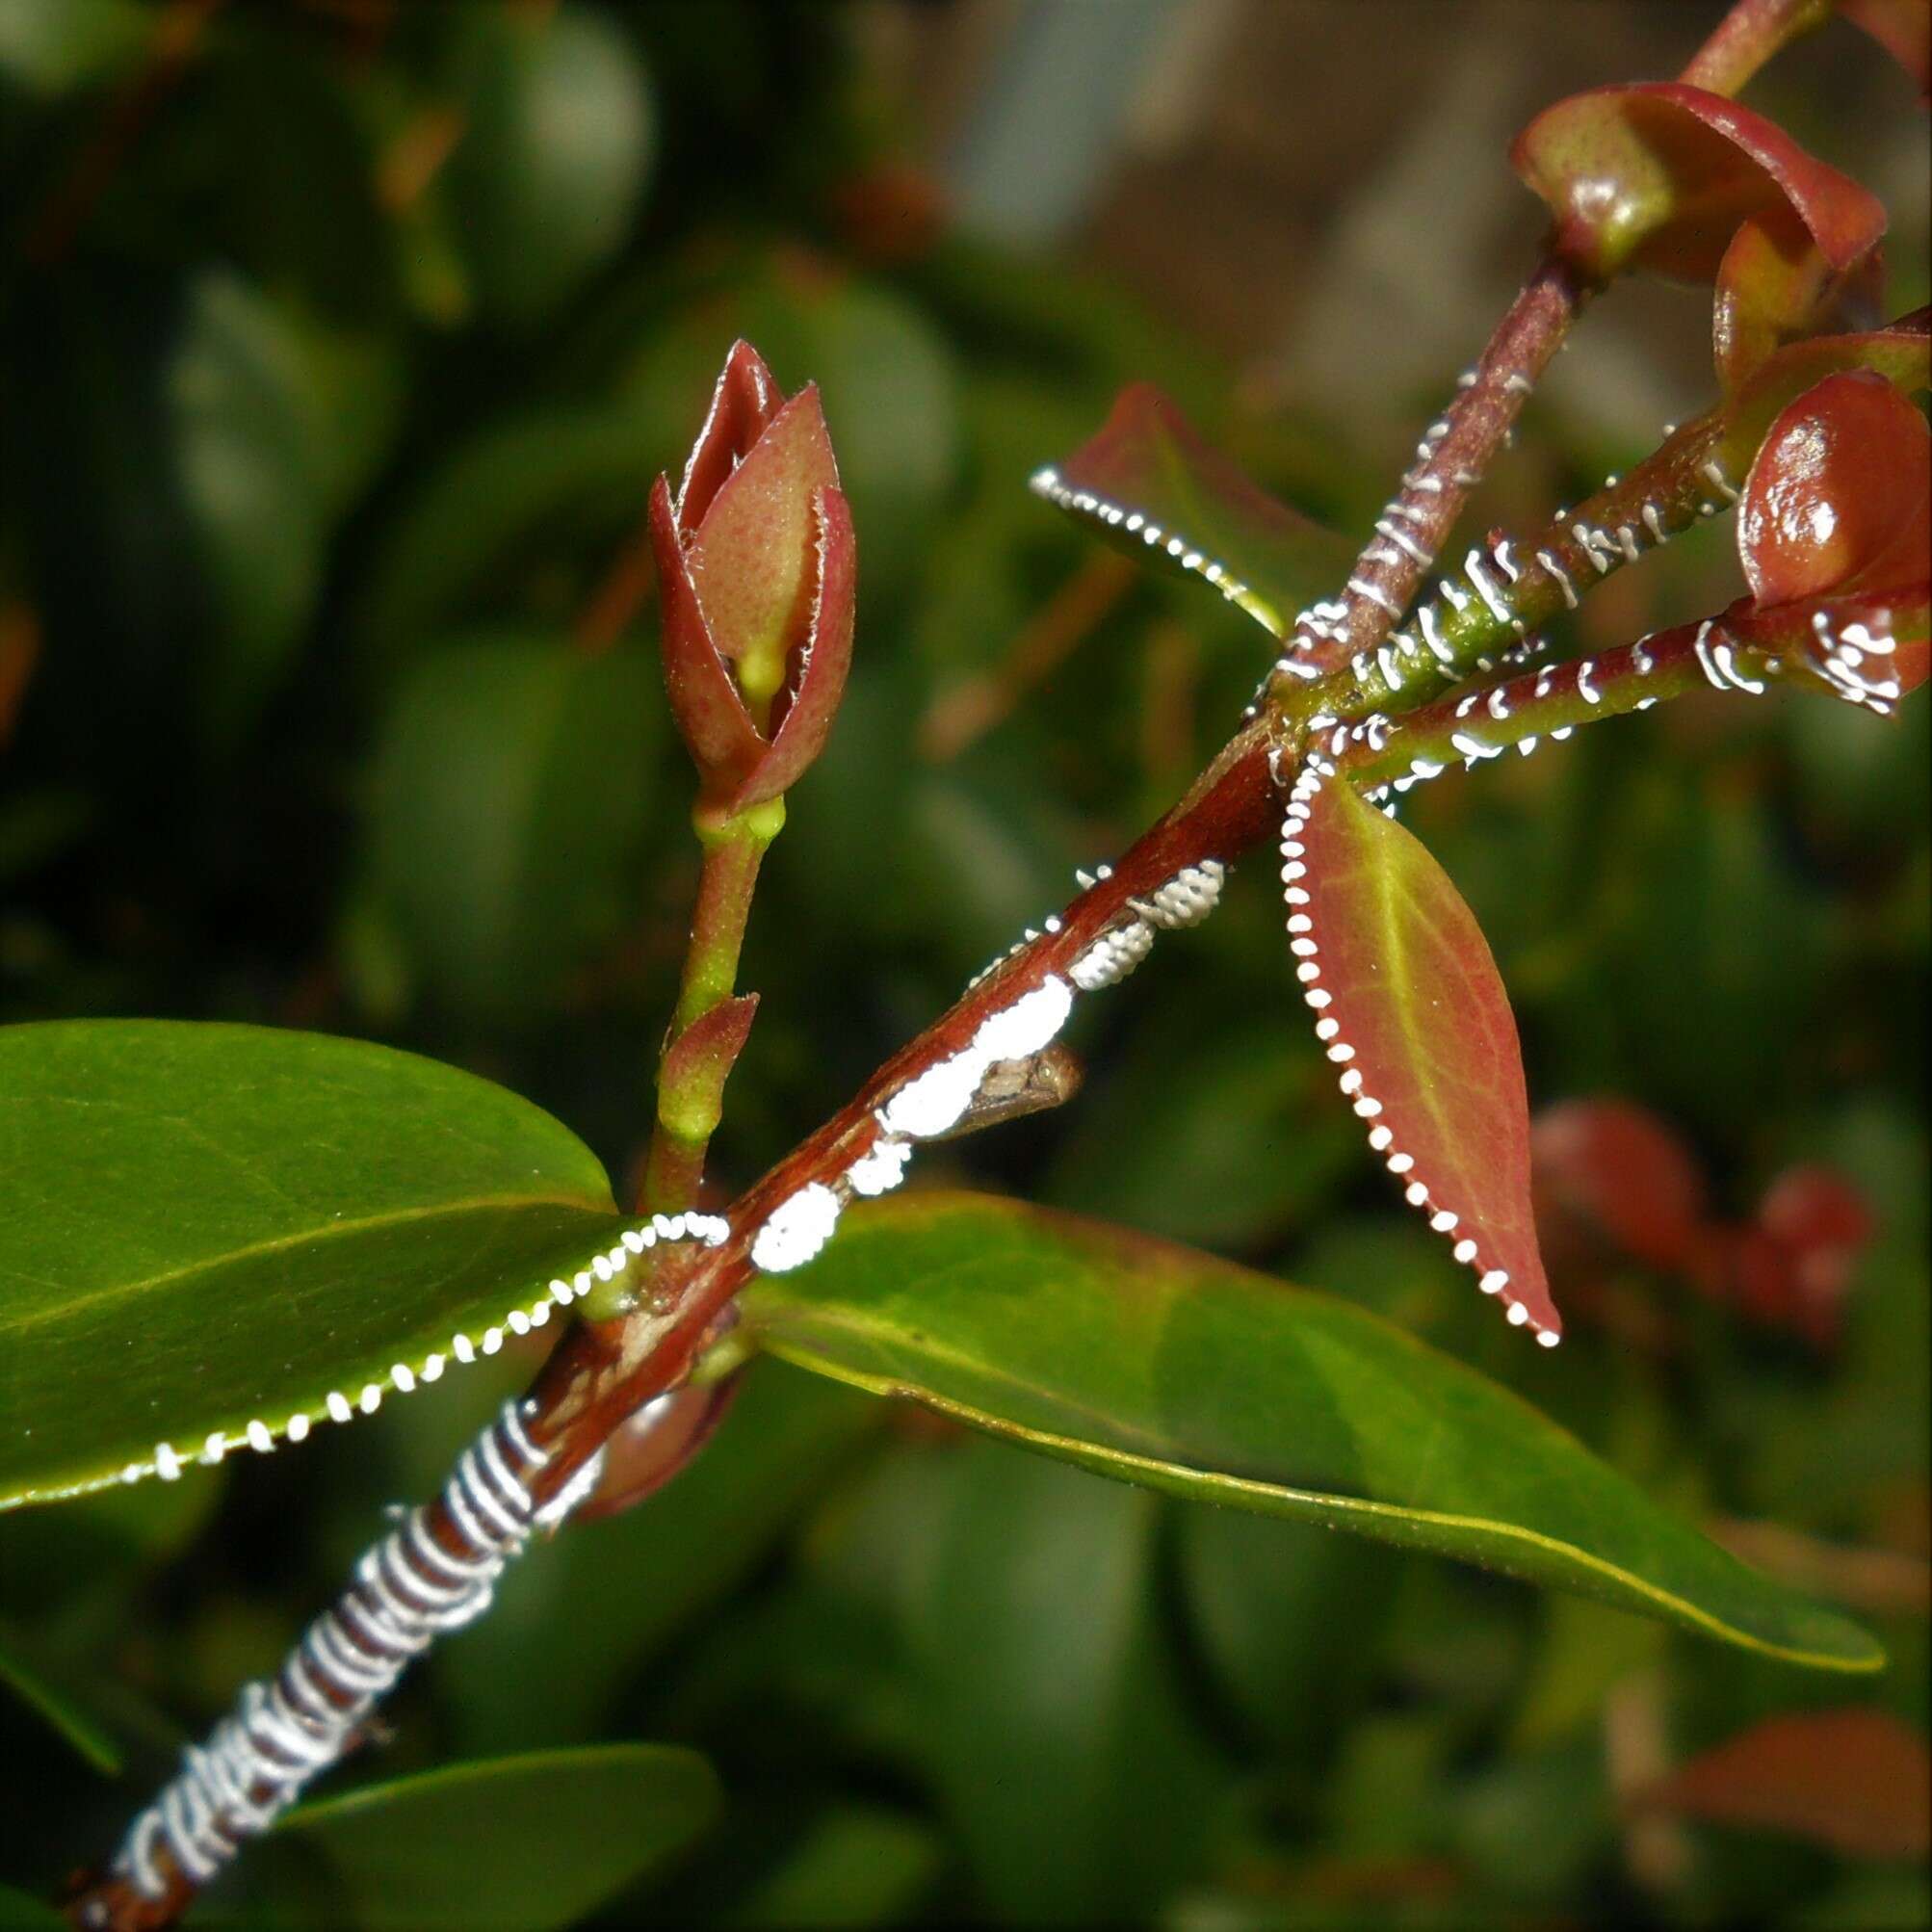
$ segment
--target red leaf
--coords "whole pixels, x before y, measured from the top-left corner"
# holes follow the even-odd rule
[[[1921,413],[1882,376],[1867,370],[1830,375],[1788,406],[1773,422],[1750,469],[1739,511],[1738,539],[1744,569],[1759,605],[1777,605],[1836,590],[1921,581],[1932,574],[1932,435]]]
[[[772,418],[756,443],[718,490],[688,546],[690,576],[718,652],[741,665],[741,677],[749,678],[745,659],[775,661],[774,692],[786,657],[807,629],[814,568],[813,501],[819,491],[838,488],[838,472],[815,385],[807,385]]]
[[[738,783],[752,768],[765,747],[730,672],[717,649],[694,589],[666,479],[660,476],[649,498],[649,518],[661,595],[661,643],[667,696],[680,732],[708,786]]]
[[[1634,1796],[1638,1809],[1666,1811],[1719,1823],[1785,1832],[1822,1843],[1845,1855],[1886,1860],[1923,1858],[1928,1850],[1928,1817],[1932,1817],[1932,1761],[1922,1736],[1887,1712],[1867,1707],[1774,1716],[1695,1758]]]
[[[1886,227],[1883,206],[1859,184],[1810,155],[1775,124],[1725,97],[1679,82],[1601,88],[1559,101],[1534,118],[1512,144],[1511,161],[1526,183],[1547,202],[1556,219],[1556,245],[1584,274],[1603,280],[1632,265],[1694,281],[1713,276],[1739,222],[1788,206],[1834,269],[1844,270],[1870,249]]]
[[[1151,384],[1135,383],[1121,390],[1103,428],[1072,457],[1034,474],[1033,490],[1137,557],[1205,579],[1279,638],[1287,635],[1303,606],[1338,587],[1354,562],[1354,546],[1270,496],[1203,438],[1174,404]]]
[[[665,1054],[659,1072],[661,1117],[666,1096],[676,1096],[682,1113],[672,1124],[688,1136],[710,1135],[718,1126],[723,1087],[747,1040],[760,999],[756,993],[726,998],[694,1019],[671,1043]]]
[[[595,1488],[573,1519],[579,1523],[618,1514],[652,1495],[685,1468],[706,1445],[731,1406],[739,1383],[735,1374],[719,1383],[680,1388],[654,1398],[633,1414],[610,1438]]]
[[[1779,208],[1741,222],[1717,270],[1713,317],[1713,347],[1717,373],[1726,395],[1733,395],[1788,341],[1823,333],[1871,329],[1878,323],[1884,281],[1883,252],[1875,247],[1846,270],[1836,270],[1788,208]]]
[[[1773,1182],[1759,1206],[1756,1226],[1786,1259],[1788,1283],[1788,1319],[1816,1343],[1829,1342],[1837,1333],[1841,1312],[1860,1258],[1875,1232],[1873,1216],[1865,1197],[1847,1179],[1829,1167],[1814,1164],[1789,1168]]]
[[[678,525],[688,539],[703,519],[719,488],[761,436],[784,402],[766,364],[752,346],[740,338],[731,349],[717,382],[707,417],[688,459],[676,501]]]
[[[773,714],[779,720],[769,750],[730,800],[733,813],[784,793],[819,755],[831,728],[842,698],[851,656],[855,603],[856,544],[849,505],[841,490],[820,490],[813,499],[814,561],[811,614],[804,642],[795,655],[794,681],[789,692],[781,692]]]
[[[1565,1203],[1583,1214],[1624,1251],[1650,1266],[1674,1272],[1689,1266],[1695,1257],[1707,1201],[1704,1176],[1689,1147],[1656,1115],[1626,1101],[1604,1099],[1564,1103],[1541,1112],[1533,1125],[1532,1148],[1536,1180],[1549,1185]]]
[[[1452,1239],[1456,1258],[1475,1269],[1485,1292],[1501,1293],[1512,1322],[1532,1324],[1544,1344],[1553,1345],[1562,1331],[1537,1246],[1530,1196],[1529,1129],[1521,1053],[1507,996],[1475,918],[1421,843],[1340,781],[1309,766],[1295,781],[1283,828],[1284,881],[1298,972],[1330,1058],[1343,1064],[1341,1085],[1370,1128],[1370,1140],[1436,1229]]]

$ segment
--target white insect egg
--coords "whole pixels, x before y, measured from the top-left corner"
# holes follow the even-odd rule
[[[1039,985],[1022,996],[1009,1006],[985,1018],[976,1032],[972,1049],[987,1064],[1026,1058],[1043,1050],[1058,1035],[1071,1012],[1074,995],[1069,982],[1056,975],[1048,975]]]
[[[766,1273],[783,1273],[803,1266],[816,1256],[830,1238],[840,1214],[840,1201],[830,1188],[813,1181],[779,1204],[754,1237],[749,1253],[752,1264]]]
[[[924,1138],[945,1134],[957,1122],[973,1099],[989,1061],[973,1048],[927,1069],[894,1094],[878,1113],[879,1122],[889,1136]]]
[[[906,1140],[883,1136],[847,1171],[847,1180],[853,1191],[861,1196],[875,1197],[890,1191],[900,1184],[912,1150]]]

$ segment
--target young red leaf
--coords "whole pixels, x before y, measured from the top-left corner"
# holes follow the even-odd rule
[[[1562,1203],[1581,1213],[1624,1251],[1652,1267],[1670,1271],[1685,1267],[1695,1256],[1705,1214],[1706,1181],[1694,1155],[1678,1135],[1650,1111],[1623,1100],[1602,1099],[1568,1102],[1542,1111],[1531,1130],[1535,1180],[1550,1187]]]
[[[790,649],[803,638],[809,617],[814,558],[813,501],[819,491],[838,489],[840,479],[815,385],[807,385],[772,418],[758,441],[718,488],[688,544],[691,578],[718,652],[738,666],[740,684],[752,703],[768,702],[780,685]]]
[[[1206,441],[1172,402],[1149,383],[1135,383],[1121,390],[1103,428],[1073,456],[1033,475],[1031,488],[1133,555],[1206,580],[1277,637],[1287,636],[1303,606],[1332,589],[1345,578],[1354,561],[1354,546],[1273,498]]]
[[[770,750],[729,802],[734,813],[782,794],[816,760],[824,744],[840,705],[851,658],[855,604],[856,544],[849,508],[841,490],[817,491],[812,501],[813,544],[812,605],[804,640],[793,656],[792,683],[773,703],[774,731]]]
[[[706,421],[690,455],[677,495],[676,506],[679,529],[688,539],[703,520],[718,492],[779,411],[783,399],[766,364],[752,346],[742,339],[733,344],[716,385]]]
[[[1921,1734],[1887,1712],[1866,1707],[1786,1714],[1766,1720],[1691,1760],[1636,1795],[1634,1805],[1730,1825],[1782,1831],[1825,1844],[1847,1856],[1892,1860],[1922,1858],[1928,1849],[1928,1818],[1932,1818],[1932,1761]]]
[[[1475,1269],[1485,1292],[1501,1295],[1512,1322],[1532,1324],[1541,1342],[1553,1346],[1562,1332],[1538,1248],[1531,1207],[1529,1128],[1520,1047],[1505,990],[1475,919],[1439,865],[1415,837],[1363,800],[1348,784],[1309,765],[1291,791],[1283,831],[1283,880],[1297,971],[1330,1058],[1342,1065],[1341,1086],[1370,1129],[1370,1141],[1435,1229],[1451,1239],[1455,1257]]]
[[[708,784],[740,783],[766,748],[730,671],[717,648],[694,587],[667,481],[661,475],[652,490],[647,507],[661,594],[661,642],[667,695],[679,731]]]
[[[1738,518],[1738,544],[1745,573],[1760,606],[1774,605],[1864,586],[1881,588],[1932,576],[1932,433],[1919,410],[1878,373],[1856,371],[1830,375],[1788,406],[1771,425],[1747,478]]]
[[[1790,340],[1830,332],[1872,328],[1878,321],[1884,282],[1883,251],[1875,247],[1845,270],[1835,269],[1789,208],[1782,207],[1740,222],[1717,271],[1713,318],[1713,350],[1717,373],[1726,396],[1735,395],[1779,348]]]
[[[1788,206],[1833,268],[1844,271],[1872,248],[1887,224],[1882,204],[1859,184],[1810,155],[1777,125],[1723,96],[1676,82],[1603,88],[1569,97],[1539,114],[1513,143],[1510,158],[1520,176],[1551,208],[1556,220],[1555,245],[1584,274],[1600,281],[1633,266],[1687,280],[1713,276],[1740,221]]]
[[[660,1116],[666,1128],[687,1137],[710,1136],[720,1121],[722,1089],[747,1039],[760,1001],[755,993],[723,999],[701,1014],[680,1032],[665,1053],[659,1078]]]
[[[650,1496],[680,1473],[706,1445],[730,1408],[739,1384],[736,1375],[703,1387],[689,1385],[659,1396],[630,1416],[609,1439],[595,1488],[574,1514],[579,1523],[619,1514]]]
[[[1820,1345],[1837,1334],[1841,1312],[1860,1258],[1876,1231],[1871,1211],[1863,1194],[1844,1177],[1827,1166],[1812,1164],[1792,1167],[1776,1178],[1757,1209],[1756,1227],[1785,1258],[1788,1284],[1788,1320]]]

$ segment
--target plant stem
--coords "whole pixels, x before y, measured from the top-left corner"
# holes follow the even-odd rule
[[[530,1452],[515,1487],[518,1523],[552,1527],[565,1516],[614,1431],[643,1404],[683,1379],[718,1316],[755,1273],[752,1244],[776,1209],[812,1185],[833,1189],[884,1136],[879,1110],[906,1084],[968,1050],[981,1026],[1068,969],[1187,868],[1231,863],[1273,834],[1279,815],[1275,766],[1296,760],[1309,707],[1343,701],[1351,688],[1335,671],[1351,650],[1357,698],[1374,669],[1361,656],[1385,640],[1427,567],[1392,542],[1364,558],[1376,595],[1354,593],[1343,628],[1291,644],[1319,684],[1281,674],[1289,690],[1233,737],[1178,804],[1096,880],[875,1072],[859,1093],[730,1206],[721,1241],[666,1243],[640,1303],[625,1313],[588,1299],[512,1417]],[[1361,722],[1337,749],[1352,782],[1369,787],[1414,774],[1417,758],[1472,756],[1452,742],[1461,735],[1487,758],[1528,734],[1643,706],[1700,685],[1762,681],[1777,660],[1725,640],[1714,620],[1501,687],[1500,706],[1473,715],[1455,699],[1407,716],[1399,727]],[[1556,264],[1547,262],[1518,298],[1398,498],[1415,548],[1432,554],[1572,319],[1584,292]],[[698,824],[706,855],[678,1008],[664,1060],[675,1065],[678,1043],[731,1003],[749,900],[764,850],[782,823],[782,805]],[[1821,0],[1740,0],[1684,73],[1706,87],[1735,89],[1786,40],[1814,23]],[[100,1877],[68,1904],[73,1922],[93,1932],[156,1932],[177,1920],[198,1887],[162,1841],[150,1853],[160,1891],[144,1893],[124,1874]],[[689,1105],[667,1123],[662,1086],[645,1197],[674,1213],[691,1204],[710,1130],[697,1073],[665,1083]],[[422,1537],[457,1565],[491,1557],[458,1520],[466,1477],[461,1464],[448,1490],[416,1516]],[[236,1843],[261,1825],[250,1810],[271,1794],[257,1786],[211,1820],[213,1830]],[[345,1724],[338,1747],[301,1771],[301,1782],[334,1762],[358,1734]],[[715,1059],[704,1078],[722,1086]]]
[[[1502,318],[1457,395],[1424,435],[1402,488],[1376,522],[1376,538],[1363,550],[1339,600],[1301,614],[1273,680],[1274,702],[1292,709],[1294,684],[1331,673],[1347,663],[1361,680],[1371,675],[1371,658],[1402,618],[1474,487],[1487,472],[1544,369],[1561,346],[1582,304],[1596,290],[1548,248],[1542,261]],[[1785,43],[1827,18],[1833,0],[1736,0],[1679,77],[1711,92],[1734,93]]]
[[[781,797],[729,817],[701,805],[692,821],[705,852],[677,1005],[659,1065],[657,1111],[640,1205],[644,1213],[677,1214],[696,1206],[709,1140],[719,1116],[722,1087],[743,1040],[742,1029],[705,1049],[680,1055],[679,1046],[693,1042],[693,1030],[734,1000],[737,969],[756,882],[765,852],[783,826],[786,811]]]
[[[1715,93],[1734,95],[1787,43],[1821,27],[1832,13],[1835,0],[1737,0],[1682,72],[1681,81]]]

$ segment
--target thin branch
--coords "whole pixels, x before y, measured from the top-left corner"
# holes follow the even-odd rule
[[[1485,476],[1545,368],[1561,346],[1583,302],[1596,291],[1551,248],[1514,300],[1449,405],[1425,432],[1400,492],[1384,509],[1340,597],[1302,614],[1276,670],[1276,694],[1283,700],[1296,679],[1313,681],[1352,661],[1358,677],[1367,677],[1369,662],[1401,620],[1462,510],[1470,490]],[[1830,12],[1831,0],[1737,0],[1683,72],[1681,79],[1713,92],[1734,93],[1788,40],[1816,25]]]

